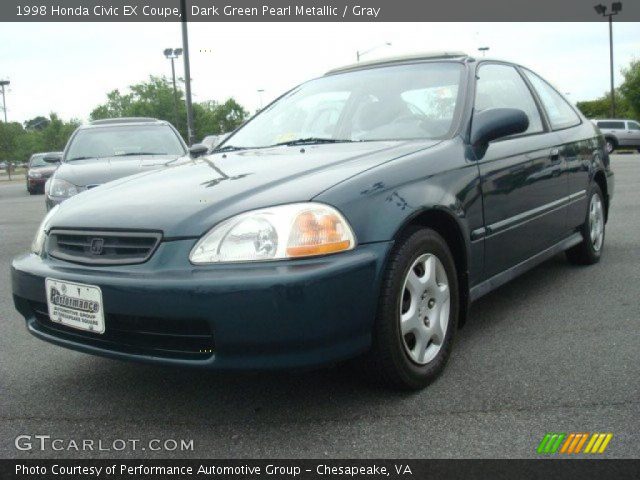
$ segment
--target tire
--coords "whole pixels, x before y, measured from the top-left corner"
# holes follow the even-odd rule
[[[383,277],[374,331],[372,348],[367,357],[367,366],[370,374],[387,386],[404,390],[417,390],[425,387],[435,379],[445,367],[451,351],[460,311],[460,300],[458,282],[454,259],[444,239],[436,231],[426,228],[411,230],[399,240],[390,255]],[[426,345],[423,353],[420,345]],[[448,298],[445,292],[448,285]]]
[[[604,248],[605,232],[605,207],[604,198],[601,189],[597,184],[593,184],[590,192],[586,217],[585,221],[581,228],[583,239],[581,243],[567,250],[566,255],[569,261],[574,264],[581,265],[591,265],[599,262]]]
[[[615,139],[607,137],[606,139],[605,137],[605,148],[608,154],[610,154],[614,152],[617,147],[617,143]]]

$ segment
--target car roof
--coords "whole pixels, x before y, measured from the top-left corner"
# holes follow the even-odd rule
[[[325,73],[325,75],[330,75],[344,72],[397,64],[420,62],[421,61],[444,60],[453,60],[457,61],[465,59],[472,59],[469,55],[463,52],[457,51],[441,51],[437,52],[426,52],[415,54],[382,58],[375,60],[360,62],[332,69]]]
[[[112,118],[96,120],[80,127],[81,129],[111,126],[127,126],[150,125],[167,125],[170,123],[166,121],[148,117],[124,117],[120,118]]]
[[[614,119],[606,118],[598,118],[596,119],[592,119],[592,121],[597,122],[605,121],[610,122],[618,122],[631,121],[635,122],[637,120],[629,119],[622,119],[618,118]]]

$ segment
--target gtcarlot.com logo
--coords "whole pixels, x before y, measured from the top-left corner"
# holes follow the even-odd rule
[[[17,450],[26,451],[36,450],[45,451],[120,451],[194,451],[194,443],[193,439],[152,439],[144,441],[140,439],[115,439],[111,440],[97,439],[87,439],[55,438],[48,435],[20,435],[15,438],[14,446]]]
[[[542,454],[577,454],[581,453],[590,454],[600,454],[604,453],[614,435],[610,433],[547,433],[541,441],[537,449],[537,453]]]

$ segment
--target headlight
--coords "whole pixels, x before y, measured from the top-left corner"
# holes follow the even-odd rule
[[[42,176],[42,174],[38,172],[34,171],[29,171],[28,174],[29,177],[34,178],[41,178]]]
[[[339,252],[353,249],[356,245],[354,234],[344,217],[335,209],[326,205],[315,203],[299,203],[268,208],[244,213],[224,221],[212,229],[200,239],[190,253],[190,261],[195,264],[258,261],[305,257]]]
[[[70,197],[79,193],[80,189],[75,185],[67,181],[60,179],[53,178],[49,187],[49,195],[53,197]]]
[[[56,205],[48,212],[39,226],[31,246],[31,251],[36,254],[41,255],[46,237],[46,231],[48,227],[49,222],[59,207],[60,206]]]

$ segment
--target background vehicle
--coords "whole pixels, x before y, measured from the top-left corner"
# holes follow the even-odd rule
[[[561,251],[573,263],[592,264],[600,260],[604,247],[605,225],[613,192],[613,177],[601,132],[541,77],[520,65],[452,53],[390,59],[339,68],[289,91],[232,134],[213,154],[173,169],[161,169],[130,181],[117,181],[64,203],[45,219],[34,240],[33,253],[13,260],[12,271],[13,300],[35,336],[70,348],[116,358],[216,369],[256,369],[318,366],[364,355],[371,373],[391,386],[414,389],[426,386],[442,371],[452,350],[456,328],[465,322],[468,304]],[[67,323],[47,312],[79,302],[104,316]]]
[[[94,121],[87,125],[79,127],[70,138],[62,155],[54,154],[45,156],[45,161],[52,163],[62,162],[45,188],[47,209],[51,209],[55,205],[80,192],[119,178],[176,164],[180,159],[185,160],[189,158],[187,146],[177,131],[170,123],[150,118],[119,118]],[[194,146],[199,153],[204,151]]]
[[[619,148],[637,149],[640,153],[640,123],[634,120],[622,119],[598,119],[593,121],[600,129],[605,138],[607,151],[610,153]]]
[[[44,193],[44,185],[56,170],[57,166],[51,164],[44,160],[44,156],[61,155],[63,152],[49,152],[47,153],[38,153],[31,156],[27,166],[27,171],[25,175],[27,191],[31,194],[40,193]]]

